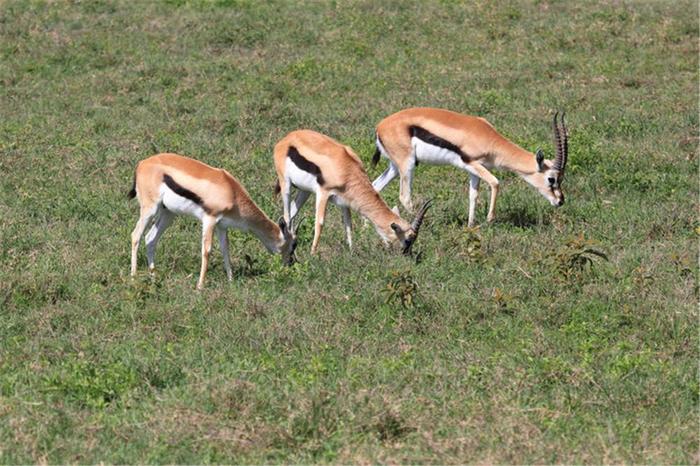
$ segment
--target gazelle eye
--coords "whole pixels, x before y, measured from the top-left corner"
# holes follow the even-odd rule
[[[548,181],[550,185],[554,185],[555,181],[556,181],[554,177],[550,177],[549,176]]]

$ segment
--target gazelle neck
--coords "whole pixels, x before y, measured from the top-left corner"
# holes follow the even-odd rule
[[[410,228],[410,224],[404,220],[387,206],[376,191],[372,187],[367,179],[367,183],[357,184],[349,189],[352,199],[348,200],[351,206],[372,223],[379,234],[385,242],[391,242],[394,235],[391,226],[392,223],[396,223],[402,228],[406,230]]]
[[[280,253],[284,242],[284,238],[280,227],[266,216],[257,206],[249,206],[246,212],[239,212],[240,218],[239,222],[243,224],[244,228],[248,230],[256,236],[263,244],[270,253]]]
[[[494,146],[494,150],[495,158],[494,162],[496,166],[516,173],[522,176],[526,176],[534,173],[539,170],[535,154],[534,154],[505,139]]]

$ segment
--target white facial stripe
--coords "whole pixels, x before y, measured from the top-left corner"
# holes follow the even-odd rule
[[[411,140],[418,161],[428,164],[443,165],[454,165],[462,163],[461,155],[447,149],[429,144],[414,136]]]

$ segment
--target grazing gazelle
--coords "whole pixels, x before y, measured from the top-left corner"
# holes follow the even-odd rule
[[[408,254],[417,236],[425,214],[430,205],[430,201],[426,202],[417,214],[413,223],[409,223],[389,208],[373,188],[360,160],[350,147],[343,145],[329,137],[311,130],[298,130],[290,133],[277,143],[274,149],[274,161],[278,177],[277,189],[281,190],[283,199],[284,219],[289,225],[311,193],[315,193],[316,201],[315,227],[311,253],[316,252],[325,216],[326,206],[329,201],[339,206],[342,211],[348,244],[352,247],[352,229],[350,207],[372,222],[385,244],[398,244],[402,247],[404,254]],[[290,199],[292,186],[296,187],[298,192],[294,201]]]
[[[202,221],[202,238],[201,269],[196,289],[201,289],[204,283],[214,230],[218,236],[228,279],[233,279],[228,248],[227,228],[232,228],[253,232],[270,252],[281,254],[286,265],[292,264],[296,242],[294,233],[283,220],[278,225],[269,219],[252,200],[243,186],[227,171],[215,168],[190,158],[174,154],[165,153],[153,156],[140,162],[136,169],[133,187],[129,194],[130,198],[137,197],[140,205],[140,217],[132,234],[131,276],[135,275],[137,266],[137,252],[141,237],[146,227],[153,219],[157,219],[146,236],[147,255],[149,270],[153,271],[156,245],[165,230],[171,223],[175,215],[191,215]]]
[[[382,155],[389,159],[389,168],[372,183],[375,189],[380,192],[396,175],[400,175],[400,201],[408,211],[412,211],[411,196],[411,187],[414,169],[420,163],[455,166],[470,173],[469,208],[468,226],[473,226],[479,184],[482,179],[492,188],[487,219],[490,223],[494,220],[499,181],[488,169],[500,168],[515,172],[533,186],[554,206],[564,205],[564,196],[561,189],[568,153],[568,136],[563,113],[559,124],[555,113],[553,124],[556,152],[555,161],[545,160],[543,153],[539,148],[535,154],[523,149],[499,134],[489,122],[483,118],[464,115],[442,109],[426,108],[410,108],[391,115],[380,122],[376,129],[376,151],[372,161],[375,166]]]

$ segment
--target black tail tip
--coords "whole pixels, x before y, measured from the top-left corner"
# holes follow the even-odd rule
[[[279,180],[278,180],[275,185],[274,190],[274,195],[276,196],[280,194],[281,190],[281,188]]]
[[[381,155],[379,148],[377,147],[371,161],[373,167],[376,167],[380,159]]]
[[[136,178],[135,175],[132,184],[132,186],[130,190],[127,195],[128,199],[132,199],[136,197],[137,193],[136,192]]]

